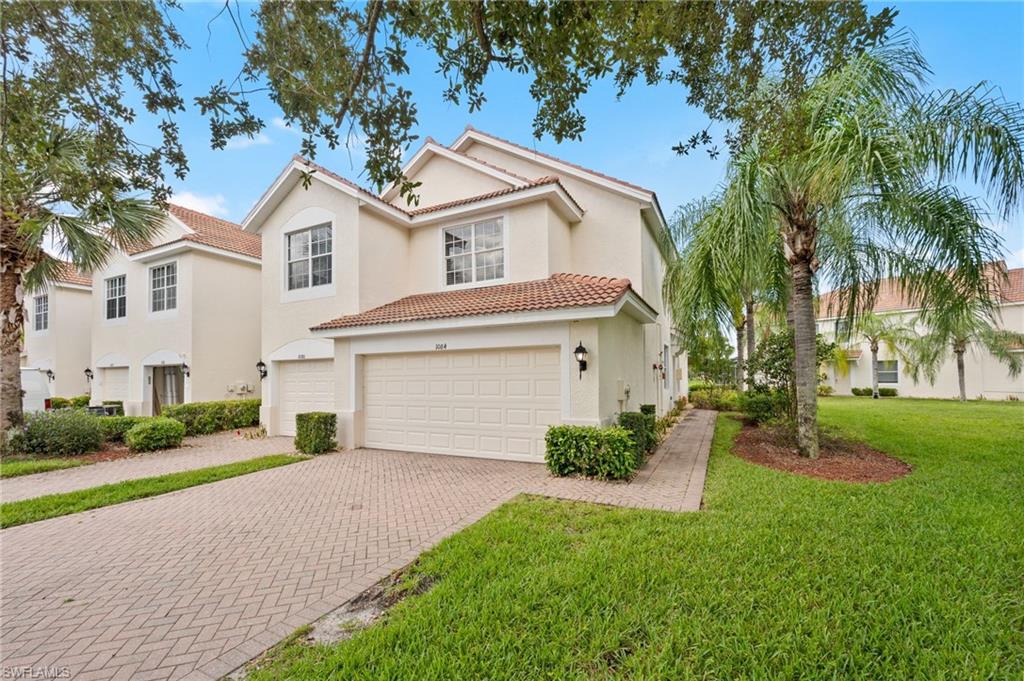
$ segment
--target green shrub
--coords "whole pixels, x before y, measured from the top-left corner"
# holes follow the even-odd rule
[[[71,407],[71,402],[69,398],[57,396],[50,398],[51,409],[62,409]]]
[[[826,385],[822,384],[817,386],[817,392],[818,396],[826,397],[833,395],[834,391],[833,385]]]
[[[674,408],[677,414],[684,411],[688,403],[688,398],[685,396],[681,396],[676,399],[675,403]]]
[[[897,388],[879,388],[879,397],[897,397]]]
[[[70,398],[70,406],[73,408],[83,408],[88,407],[91,400],[91,396],[87,394],[85,395],[81,395]]]
[[[296,428],[295,445],[298,450],[306,454],[319,454],[337,449],[336,434],[336,414],[327,412],[311,412],[296,414]]]
[[[739,408],[748,419],[756,423],[763,423],[783,416],[787,413],[788,405],[788,396],[782,391],[773,391],[771,392],[753,392],[741,394],[738,399]]]
[[[652,404],[642,404],[639,409],[642,414],[656,415],[656,405]]]
[[[738,400],[738,391],[727,389],[716,388],[711,390],[700,390],[691,392],[690,397],[690,401],[695,408],[722,411],[735,411],[739,409]]]
[[[872,396],[872,388],[859,388],[855,387],[851,389],[851,393],[855,396]]]
[[[601,479],[626,479],[632,476],[639,464],[635,445],[628,430],[620,427],[605,427],[560,425],[549,427],[546,436],[545,462],[552,474],[559,476],[580,475]]]
[[[123,401],[119,400],[112,400],[108,401],[106,400],[101,403],[105,407],[115,407],[115,415],[119,416],[123,416],[124,412]]]
[[[109,442],[118,442],[123,441],[126,432],[139,423],[146,421],[152,417],[134,416],[100,416],[94,417],[99,421],[105,440]]]
[[[174,419],[161,416],[148,418],[136,424],[126,431],[123,438],[132,451],[150,451],[180,446],[186,430],[182,423]]]
[[[42,454],[53,456],[72,456],[95,452],[102,447],[104,440],[103,432],[97,418],[82,411],[74,410],[64,410],[49,412],[40,412],[26,415],[25,435],[23,447],[27,453]]]
[[[636,447],[638,463],[642,463],[648,453],[652,451],[657,443],[657,436],[655,430],[655,424],[656,420],[654,415],[637,412],[621,412],[618,418],[618,425],[629,432]]]
[[[259,411],[262,400],[256,399],[201,402],[163,406],[161,415],[179,421],[185,425],[187,436],[208,434],[228,430],[259,425]]]

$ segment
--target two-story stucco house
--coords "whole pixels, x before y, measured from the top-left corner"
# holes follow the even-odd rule
[[[649,402],[665,412],[685,384],[685,361],[674,350],[671,321],[662,304],[664,218],[654,192],[469,128],[449,147],[429,139],[406,164],[405,175],[417,183],[418,206],[408,206],[393,187],[377,195],[296,156],[245,218],[243,228],[263,238],[262,302],[262,350],[269,374],[263,384],[262,420],[271,433],[294,434],[296,413],[317,410],[336,412],[341,445],[536,461],[543,458],[545,428],[555,423],[598,424],[611,422],[617,413]],[[577,348],[586,352],[585,366],[574,356]]]
[[[90,366],[90,336],[92,279],[79,271],[70,263],[61,261],[56,279],[43,289],[30,293],[26,298],[26,313],[23,350],[21,360],[22,371],[35,370],[45,374],[51,396],[70,397],[87,393],[89,386],[84,370]]]
[[[126,414],[158,414],[162,404],[257,397],[260,329],[260,239],[235,224],[179,206],[170,205],[160,238],[144,248],[114,255],[104,269],[93,273],[92,337],[93,405],[106,400],[123,400]]]
[[[915,383],[904,362],[883,344],[879,348],[878,386],[895,388],[902,397],[957,398],[959,394],[958,374],[954,355],[950,352],[933,383],[923,378]],[[1005,399],[1012,397],[1024,400],[1024,375],[1011,376],[1007,368],[978,343],[971,343],[964,356],[965,382],[968,398]],[[1002,328],[1024,334],[1024,268],[1006,270],[1003,262],[996,266],[1006,274],[1005,280],[1000,276],[998,291],[998,322]],[[854,338],[848,353],[848,371],[843,373],[830,366],[826,372],[826,382],[839,394],[850,394],[852,388],[871,388],[872,381],[870,345],[864,338]],[[873,310],[878,315],[891,316],[921,334],[927,333],[927,328],[917,321],[919,306],[902,294],[895,281],[886,279],[881,281]],[[838,327],[846,321],[837,317],[837,296],[833,293],[826,293],[819,300],[818,331],[832,340]]]

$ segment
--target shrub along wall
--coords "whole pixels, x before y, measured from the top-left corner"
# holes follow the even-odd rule
[[[581,475],[601,479],[629,479],[639,466],[636,446],[628,430],[621,427],[605,427],[560,425],[549,427],[546,436],[545,461],[550,471],[557,476]]]
[[[162,408],[162,416],[174,419],[184,424],[188,436],[207,434],[228,430],[259,425],[259,412],[261,399],[247,399],[245,400],[230,400],[168,405]]]
[[[308,454],[320,454],[337,449],[336,434],[336,414],[327,412],[311,412],[296,415],[296,427],[295,446],[301,452]]]
[[[99,422],[106,441],[115,442],[123,441],[126,432],[136,425],[150,419],[152,417],[136,416],[125,416],[100,416],[94,417]]]
[[[55,456],[74,456],[98,451],[103,445],[104,433],[98,419],[84,411],[74,410],[64,410],[51,412],[39,412],[26,415],[26,422],[24,431],[16,436],[11,448],[28,453]]]
[[[637,466],[643,463],[649,453],[653,451],[657,444],[656,418],[652,410],[650,413],[632,412],[623,412],[619,414],[618,425],[629,432],[636,449],[637,461]]]
[[[124,439],[132,451],[150,451],[175,447],[180,445],[185,434],[186,426],[177,420],[161,416],[146,419],[136,424],[125,432]]]

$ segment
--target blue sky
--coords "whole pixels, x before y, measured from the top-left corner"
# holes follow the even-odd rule
[[[412,74],[408,81],[415,95],[419,113],[418,135],[449,144],[468,124],[655,190],[668,213],[680,204],[712,191],[723,178],[725,155],[714,161],[701,151],[678,157],[670,147],[708,124],[704,115],[685,104],[685,91],[678,86],[636,86],[618,101],[611,82],[598,82],[581,102],[589,123],[582,141],[557,144],[549,138],[533,140],[531,124],[536,107],[528,93],[529,78],[496,72],[485,82],[488,101],[482,110],[471,114],[465,106],[456,107],[441,101],[443,83],[429,54],[416,50],[411,54]],[[934,72],[933,88],[964,88],[984,79],[999,87],[1009,101],[1024,102],[1024,3],[899,2],[897,25],[912,30]],[[238,222],[299,147],[299,135],[280,126],[280,112],[270,100],[256,98],[255,109],[269,125],[255,140],[234,140],[226,150],[210,150],[208,122],[192,108],[178,120],[192,171],[184,181],[173,183],[177,201]],[[180,54],[177,74],[187,101],[204,92],[218,78],[232,79],[240,64],[240,45],[226,16],[209,25],[222,4],[188,3],[172,16],[192,49]],[[362,155],[357,145],[350,151],[320,149],[317,161],[366,186]],[[991,222],[1005,240],[1009,260],[1016,266],[1024,266],[1024,213]],[[883,3],[868,3],[876,12]],[[255,6],[242,4],[246,14]]]

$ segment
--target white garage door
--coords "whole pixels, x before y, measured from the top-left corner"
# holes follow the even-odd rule
[[[335,412],[335,385],[333,373],[333,359],[290,361],[278,363],[278,381],[280,398],[279,431],[282,435],[295,435],[295,414],[316,411]]]
[[[500,458],[543,460],[546,427],[559,422],[561,410],[558,348],[532,348],[368,356],[364,363],[365,447]]]
[[[101,368],[103,385],[102,390],[103,395],[102,400],[118,400],[125,401],[129,400],[129,370],[126,366],[117,368]]]

